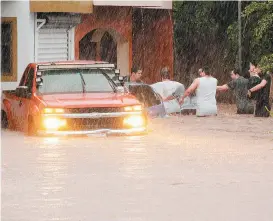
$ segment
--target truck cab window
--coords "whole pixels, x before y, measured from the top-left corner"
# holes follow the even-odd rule
[[[43,81],[43,85],[38,88],[37,93],[39,94],[74,93],[81,93],[85,92],[89,93],[100,92],[113,92],[111,81],[99,70],[95,69],[65,69],[61,70],[47,70],[43,71],[42,75]]]

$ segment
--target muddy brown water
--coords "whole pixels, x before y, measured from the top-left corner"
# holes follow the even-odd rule
[[[81,220],[108,221],[166,221],[175,220],[217,221],[222,220],[269,221],[273,220],[273,132],[273,118],[264,119],[234,114],[235,108],[221,105],[218,117],[200,118],[193,116],[173,116],[169,118],[153,120],[150,125],[150,133],[145,136],[121,137],[106,137],[100,136],[69,138],[56,137],[48,138],[37,138],[25,137],[22,133],[7,131],[2,131],[2,166],[1,170],[2,186],[2,221],[9,221],[77,221]]]

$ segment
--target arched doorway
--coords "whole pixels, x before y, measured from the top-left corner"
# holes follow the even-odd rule
[[[95,29],[88,33],[80,40],[79,45],[79,58],[82,60],[97,60],[106,61],[115,64],[120,71],[121,75],[129,75],[129,45],[128,40],[116,31],[112,29]]]
[[[92,42],[92,36],[95,31],[95,29],[87,34],[80,40],[79,45],[79,51],[80,49],[79,58],[81,60],[96,60],[96,42]]]

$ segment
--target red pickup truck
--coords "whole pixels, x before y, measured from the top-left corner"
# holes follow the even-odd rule
[[[7,91],[3,91],[2,98],[1,119],[2,128],[8,128],[23,131],[30,135],[37,135],[41,134],[50,135],[64,135],[101,133],[110,134],[132,134],[145,133],[147,128],[147,116],[141,104],[133,95],[125,92],[109,78],[109,73],[115,73],[115,65],[104,62],[84,61],[72,61],[70,62],[38,63],[31,63],[27,67],[16,90]]]

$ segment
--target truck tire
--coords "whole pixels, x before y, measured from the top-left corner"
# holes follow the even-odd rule
[[[1,113],[1,128],[3,129],[7,129],[9,125],[8,122],[8,120],[6,112],[2,110]]]
[[[37,136],[37,127],[32,117],[30,116],[28,119],[28,130],[27,132],[28,136]]]

